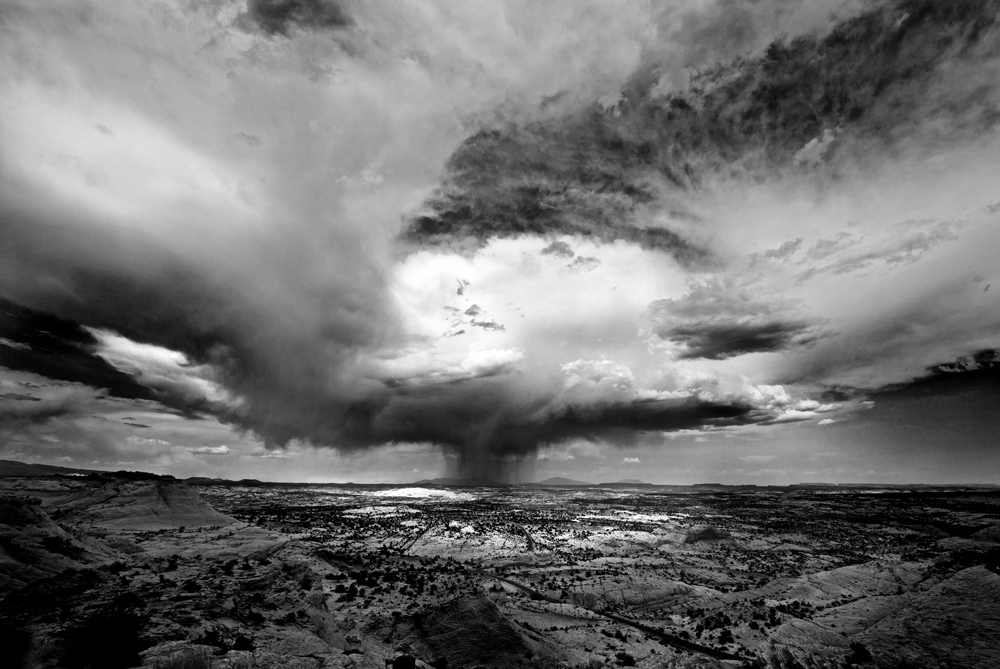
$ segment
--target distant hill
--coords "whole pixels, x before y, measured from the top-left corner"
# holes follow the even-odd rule
[[[231,480],[227,479],[204,477],[191,477],[183,480],[189,485],[196,486],[237,486],[250,487],[272,485],[276,485],[252,479]]]
[[[555,486],[592,486],[593,484],[586,481],[575,480],[562,477],[553,477],[539,482],[534,485]]]
[[[444,478],[426,479],[410,484],[416,486],[464,487],[505,487],[505,485],[489,479],[477,478],[454,478],[442,477]]]
[[[615,483],[622,484],[639,484],[641,485],[645,483],[640,480],[636,479],[623,479],[615,482]]]
[[[0,460],[0,477],[16,477],[66,475],[87,475],[93,473],[103,473],[96,470],[69,468],[50,465],[25,463],[16,461],[6,460]]]

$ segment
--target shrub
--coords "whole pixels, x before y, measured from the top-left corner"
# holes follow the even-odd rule
[[[624,651],[620,651],[615,653],[615,657],[618,664],[622,666],[635,666],[636,662],[635,658],[630,654]]]
[[[392,663],[392,669],[415,669],[416,665],[415,658],[409,655],[404,654],[396,657]]]
[[[25,666],[26,657],[31,648],[31,640],[30,633],[22,627],[4,622],[0,624],[0,652],[3,656],[4,661],[9,663],[11,668],[19,668]]]
[[[850,666],[856,663],[867,662],[872,660],[871,654],[863,644],[857,641],[852,641],[850,644],[850,654],[846,659],[846,663]]]
[[[64,640],[63,665],[71,669],[126,669],[140,664],[139,652],[148,646],[141,637],[146,625],[145,615],[140,612],[142,604],[136,595],[122,595],[97,610],[80,624],[66,629],[63,634]]]

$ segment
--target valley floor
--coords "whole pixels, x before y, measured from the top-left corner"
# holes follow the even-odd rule
[[[28,477],[0,479],[0,618],[0,631],[26,667],[384,667],[389,663],[439,667],[847,667],[1000,667],[1000,492],[986,490],[716,489],[659,489],[394,488],[385,486],[191,486],[167,479]]]

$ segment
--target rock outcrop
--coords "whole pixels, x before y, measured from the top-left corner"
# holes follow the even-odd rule
[[[907,666],[917,669],[944,669],[948,667],[984,667],[997,666],[997,640],[1000,636],[1000,576],[981,565],[961,571],[916,598],[913,603],[895,615],[889,616],[855,637],[869,649],[877,666]]]
[[[117,557],[115,552],[94,539],[81,534],[73,534],[54,522],[42,508],[37,498],[12,496],[0,496],[0,592],[71,568],[75,569],[90,565],[111,562]]]
[[[131,482],[118,480],[106,483],[71,502],[60,506],[61,511],[79,513],[79,522],[100,528],[126,530],[152,530],[222,526],[232,524],[235,520],[219,512],[203,500],[195,489],[184,483],[173,480],[160,480],[149,482]]]
[[[1000,524],[995,524],[971,534],[971,538],[978,541],[1000,543]]]
[[[840,669],[843,665],[843,660],[849,653],[849,640],[845,637],[810,621],[794,619],[779,627],[769,639],[760,645],[759,654],[770,669]]]
[[[449,669],[459,669],[463,667],[508,667],[521,665],[532,658],[557,660],[558,655],[539,639],[535,639],[506,617],[493,602],[485,597],[455,600],[433,612],[413,616],[409,633],[403,638],[403,642],[414,650],[414,654],[438,665],[443,659]]]

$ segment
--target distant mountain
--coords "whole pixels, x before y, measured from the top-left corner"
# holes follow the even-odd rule
[[[645,484],[641,480],[635,479],[623,479],[615,482],[615,483],[622,484]]]
[[[505,485],[489,479],[479,478],[452,478],[445,477],[441,478],[429,479],[420,480],[410,485],[419,486],[459,487],[505,487]]]
[[[562,477],[553,477],[539,482],[534,485],[555,486],[590,486],[594,484],[586,481],[575,480]]]
[[[16,461],[6,460],[0,460],[0,477],[15,477],[67,475],[85,475],[93,473],[103,473],[96,470],[69,468],[50,465],[25,463]]]

